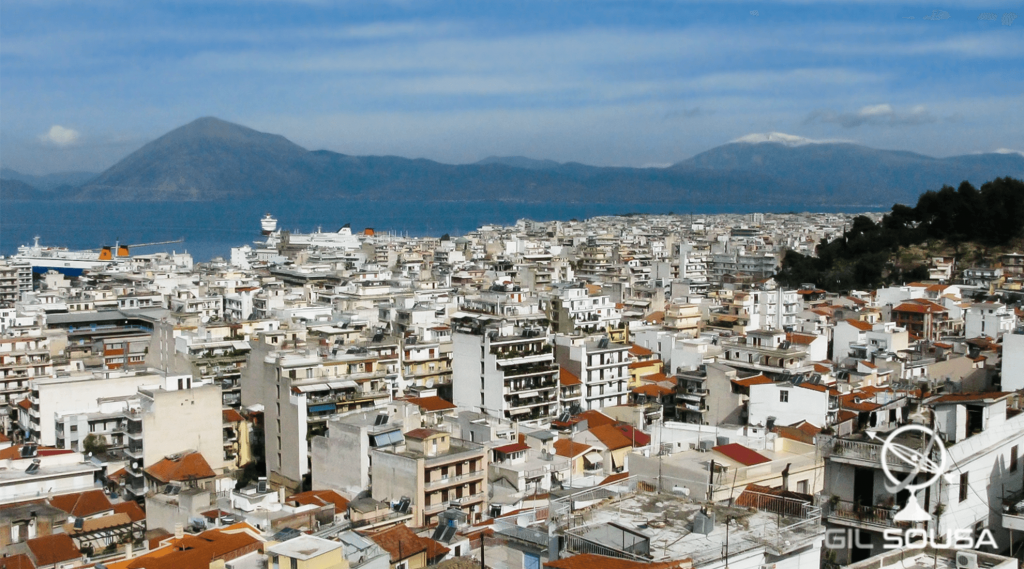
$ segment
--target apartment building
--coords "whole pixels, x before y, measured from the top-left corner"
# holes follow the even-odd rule
[[[33,291],[32,274],[32,266],[27,262],[20,262],[13,260],[0,260],[0,308],[12,307],[21,297],[22,293]]]
[[[582,408],[586,410],[622,405],[628,402],[630,377],[628,369],[630,362],[629,351],[633,345],[612,343],[606,338],[596,339],[589,337],[572,337],[559,335],[555,339],[555,357],[560,367],[567,370],[581,381]]]
[[[923,401],[918,411],[902,417],[934,431],[944,444],[930,446],[930,458],[938,463],[943,462],[939,453],[946,449],[946,475],[930,486],[916,491],[912,501],[931,516],[930,521],[916,522],[914,526],[943,535],[949,530],[968,529],[976,535],[983,529],[990,530],[998,543],[1009,544],[1009,536],[1000,516],[992,516],[992,512],[1001,510],[1001,498],[1020,491],[1024,480],[1021,474],[1021,432],[1024,427],[1024,417],[1014,396],[1006,393],[939,394]],[[900,410],[893,408],[884,412],[898,421],[862,421],[862,429],[873,424],[874,437],[861,432],[834,438],[826,436],[819,438],[819,447],[826,457],[824,494],[829,497],[826,514],[826,526],[855,532],[858,544],[846,551],[838,551],[837,563],[854,563],[884,552],[883,533],[886,529],[904,527],[894,516],[912,500],[908,490],[892,495],[881,461],[883,443],[899,423]],[[914,432],[899,434],[898,443],[920,451],[925,450],[928,437]],[[901,458],[889,455],[885,464],[896,476],[914,471],[914,466]],[[857,403],[861,412],[873,408],[876,415],[878,404]]]
[[[741,370],[764,374],[772,378],[790,374],[808,373],[814,370],[807,351],[802,345],[792,343],[786,340],[786,333],[780,330],[751,330],[743,337],[722,339],[720,343],[723,351],[723,357],[719,361]]]
[[[450,508],[460,509],[470,522],[480,521],[487,510],[488,490],[487,476],[488,464],[487,450],[483,445],[460,439],[454,439],[448,432],[421,428],[406,432],[404,450],[388,448],[373,449],[371,454],[372,492],[373,499],[396,503],[408,498],[413,516],[412,525],[416,527],[429,527],[437,524],[438,514]]]
[[[609,328],[617,328],[621,320],[621,312],[609,296],[592,292],[588,285],[578,284],[556,286],[546,301],[542,301],[542,308],[549,317],[553,331],[566,334],[579,333],[600,333]]]
[[[453,403],[460,407],[479,410],[492,416],[525,420],[556,416],[558,408],[558,380],[559,368],[555,361],[550,338],[541,322],[529,319],[521,320],[520,325],[494,318],[467,316],[453,319]]]

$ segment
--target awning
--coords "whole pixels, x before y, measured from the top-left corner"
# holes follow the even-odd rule
[[[328,382],[327,385],[332,389],[357,389],[358,385],[355,381],[351,380],[342,380],[340,381],[336,381]]]
[[[301,393],[305,393],[313,391],[317,391],[329,389],[328,384],[324,383],[319,383],[317,384],[299,385],[292,387]]]
[[[588,465],[592,467],[602,465],[603,459],[601,453],[597,451],[590,451],[584,455],[584,459],[585,465]]]

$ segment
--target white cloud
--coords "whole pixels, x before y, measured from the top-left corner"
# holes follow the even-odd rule
[[[75,143],[79,139],[80,135],[78,131],[58,125],[53,125],[48,132],[39,137],[40,141],[58,146],[68,146]]]
[[[865,106],[856,112],[839,113],[828,110],[818,110],[811,113],[805,120],[805,124],[818,122],[838,124],[845,128],[853,128],[865,125],[912,126],[937,122],[937,118],[926,109],[925,105],[916,105],[906,111],[900,111],[894,108],[888,103]]]

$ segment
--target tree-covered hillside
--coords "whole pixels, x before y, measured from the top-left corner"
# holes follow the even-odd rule
[[[878,225],[866,216],[858,216],[842,237],[829,243],[823,242],[816,247],[816,257],[790,251],[784,256],[778,280],[789,286],[810,283],[831,291],[872,288],[888,284],[927,279],[927,265],[919,264],[908,266],[895,257],[901,249],[931,241],[943,241],[956,248],[968,243],[986,247],[1001,247],[1024,234],[1024,182],[1008,177],[987,182],[979,189],[964,181],[957,190],[949,186],[922,194],[915,207],[896,204]]]

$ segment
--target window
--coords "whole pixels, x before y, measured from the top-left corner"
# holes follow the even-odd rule
[[[797,493],[808,494],[808,480],[802,480],[797,482]]]
[[[290,568],[293,569],[298,569],[298,565],[297,560],[296,558],[290,558]]]
[[[272,568],[275,569],[279,569],[279,557],[276,555],[272,557]]]
[[[1014,445],[1010,451],[1010,463],[1009,467],[1011,472],[1016,472],[1018,468],[1018,446]]]
[[[969,486],[968,485],[968,472],[964,472],[960,474],[959,502],[964,502],[967,498]]]
[[[785,403],[789,401],[789,391],[787,390],[781,390],[780,393],[780,402],[781,402]]]

